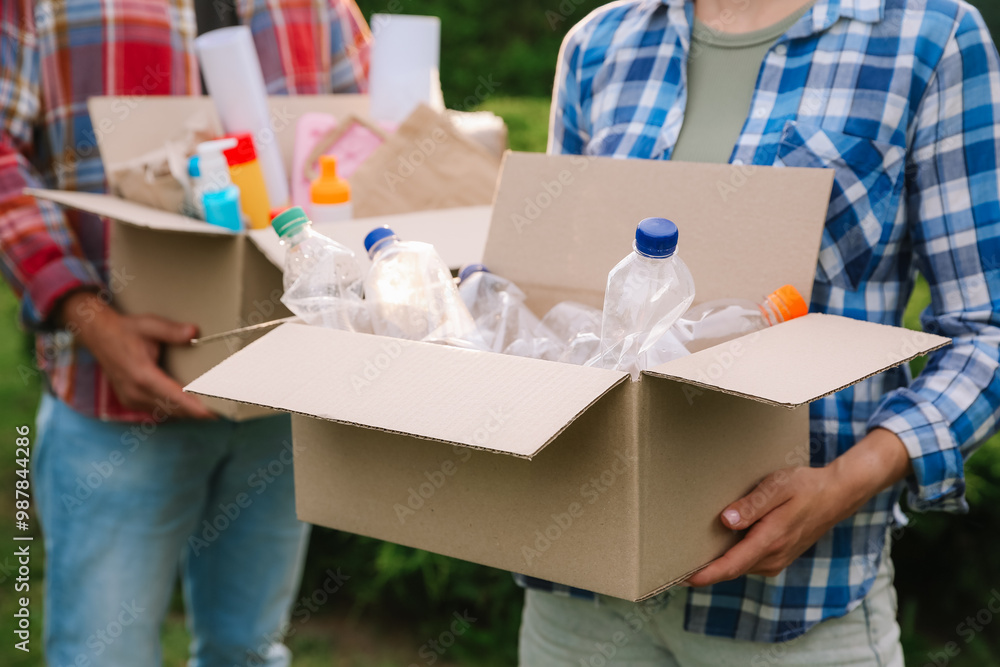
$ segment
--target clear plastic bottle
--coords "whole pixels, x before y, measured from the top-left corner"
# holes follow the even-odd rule
[[[759,303],[742,299],[722,299],[704,303],[690,309],[675,323],[671,333],[692,353],[806,314],[809,306],[798,291],[792,285],[785,285],[772,293]]]
[[[377,334],[406,339],[448,344],[468,348],[487,349],[446,265],[431,245],[425,243],[401,241],[389,227],[381,227],[370,232],[365,239],[365,246],[373,262],[365,281],[365,295],[370,304],[373,329]]]
[[[363,298],[363,273],[353,252],[341,244],[315,231],[302,208],[292,207],[274,218],[271,223],[283,245],[287,246],[283,278],[284,294],[281,300],[295,314],[308,323],[333,328],[365,332],[371,332],[370,319]]]
[[[674,223],[664,218],[646,218],[638,224],[635,237],[634,250],[610,272],[605,297],[602,322],[600,354],[592,365],[626,371],[637,381],[640,371],[670,360],[670,347],[664,347],[662,341],[669,341],[668,331],[692,303],[695,292],[694,281],[687,267],[677,254],[678,229]]]
[[[557,340],[563,342],[563,351],[557,361],[579,365],[586,365],[597,356],[600,350],[600,338],[602,314],[600,310],[574,301],[566,301],[555,305],[543,318],[540,324],[555,335]]]
[[[547,330],[525,304],[525,295],[514,283],[491,272],[481,263],[464,266],[459,275],[459,293],[474,319],[478,330],[489,349],[495,352],[549,360],[558,360],[564,349],[553,332]]]

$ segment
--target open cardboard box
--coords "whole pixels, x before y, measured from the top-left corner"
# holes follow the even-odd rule
[[[281,302],[283,251],[272,229],[253,230],[238,234],[188,217],[127,201],[115,196],[53,190],[28,189],[25,193],[112,219],[108,266],[121,288],[113,295],[117,308],[128,314],[152,313],[168,318],[197,323],[204,337],[291,315]],[[204,115],[218,134],[222,132],[210,97],[95,97],[90,100],[89,109],[106,169],[111,174],[114,167],[161,147],[178,132],[185,119]],[[452,268],[481,260],[489,219],[489,205],[370,218],[329,225],[317,225],[317,230],[350,247],[366,263],[362,239],[373,227],[389,224],[405,237],[436,244]],[[291,164],[296,121],[306,111],[321,111],[339,118],[367,113],[368,97],[360,95],[286,96],[270,98],[275,135],[287,167]],[[168,373],[185,385],[261,334],[261,330],[220,338],[199,347],[168,348],[163,362]],[[266,414],[270,410],[210,398],[207,406],[230,419],[246,419]]]
[[[719,556],[738,539],[719,520],[720,511],[777,468],[808,464],[808,403],[949,342],[943,337],[829,315],[811,314],[648,370],[633,384],[625,373],[291,324],[273,330],[189,385],[187,391],[292,412],[297,510],[302,520],[632,600],[654,595]],[[526,291],[537,314],[565,298],[601,305],[607,273],[629,250],[637,220],[654,215],[671,216],[680,228],[679,252],[694,274],[699,302],[728,296],[758,300],[783,283],[791,283],[809,298],[833,175],[825,170],[758,168],[748,175],[742,167],[508,153],[494,208],[483,261]]]

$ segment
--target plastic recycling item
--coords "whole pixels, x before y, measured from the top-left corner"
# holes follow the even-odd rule
[[[474,349],[486,349],[486,345],[478,331],[472,316],[462,299],[447,266],[429,243],[401,241],[389,227],[378,227],[365,237],[365,246],[372,261],[364,286],[365,299],[370,302],[373,329],[376,334],[412,340],[419,340]]]
[[[208,32],[195,39],[195,46],[204,79],[225,131],[232,134],[249,132],[253,135],[271,206],[280,207],[286,205],[289,200],[288,180],[275,134],[270,125],[270,115],[265,84],[250,29],[245,26],[232,26]]]
[[[287,246],[283,276],[284,293],[281,300],[292,312],[309,324],[338,329],[369,333],[371,328],[367,305],[362,298],[363,279],[364,275],[353,252],[344,246],[314,230],[309,219],[301,207],[292,207],[275,217],[271,224],[283,244]]]
[[[241,209],[251,228],[260,230],[270,225],[270,209],[265,180],[257,157],[252,135],[247,132],[230,136],[238,142],[234,147],[224,151],[232,181],[240,190]]]
[[[477,328],[489,350],[500,353],[554,361],[558,360],[565,350],[565,345],[557,339],[556,334],[548,330],[525,304],[526,296],[513,282],[490,272],[482,263],[464,266],[459,275],[459,292],[475,321]]]
[[[646,218],[638,224],[635,235],[634,250],[613,268],[608,277],[602,320],[600,356],[588,365],[630,372],[633,381],[638,379],[640,372],[688,353],[669,330],[692,303],[695,293],[694,281],[688,268],[677,254],[678,230],[673,222],[664,218]]]
[[[793,285],[784,285],[759,302],[742,299],[722,299],[710,301],[691,308],[677,321],[671,331],[689,352],[693,353],[807,314],[808,304]]]
[[[338,161],[336,157],[331,155],[324,155],[320,157],[321,172],[311,184],[310,191],[310,216],[312,220],[319,223],[348,221],[353,217],[350,189],[349,183],[338,175]]]
[[[439,76],[440,56],[440,21],[437,17],[391,14],[373,14],[371,23],[374,40],[371,52],[369,88],[370,100],[370,114],[373,119],[399,125],[421,102],[438,111],[444,110]]]

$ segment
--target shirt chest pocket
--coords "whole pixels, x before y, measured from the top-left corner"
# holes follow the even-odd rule
[[[818,126],[790,121],[784,126],[775,161],[776,166],[827,168],[834,170],[834,183],[820,250],[816,279],[849,290],[855,290],[871,277],[886,243],[890,237],[899,206],[905,160],[905,149],[895,145],[822,129]]]

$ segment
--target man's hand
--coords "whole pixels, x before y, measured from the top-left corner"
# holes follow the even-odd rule
[[[195,396],[183,393],[181,386],[157,366],[162,344],[185,345],[198,333],[195,325],[178,323],[151,315],[129,316],[119,314],[92,293],[81,292],[70,295],[63,303],[57,322],[74,333],[77,338],[94,356],[108,377],[119,399],[127,408],[151,412],[157,408],[168,411],[168,418],[188,418],[211,419],[216,417]]]
[[[874,429],[851,449],[824,468],[787,468],[768,475],[750,494],[730,505],[722,512],[721,519],[726,528],[748,531],[744,538],[725,554],[689,578],[686,583],[691,586],[705,586],[750,574],[776,576],[836,524],[854,513],[875,495],[905,477],[910,471],[909,457],[904,445],[895,434],[883,429]]]

